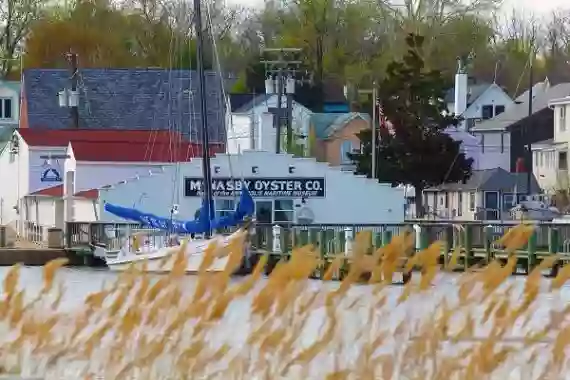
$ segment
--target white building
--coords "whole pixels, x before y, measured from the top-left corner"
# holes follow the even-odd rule
[[[243,177],[256,202],[256,219],[262,223],[310,223],[337,224],[402,223],[404,219],[404,208],[405,202],[404,189],[393,188],[388,184],[380,184],[373,180],[333,168],[312,158],[296,158],[288,154],[278,154],[261,151],[246,151],[239,155],[217,155],[211,160],[216,208],[220,213],[235,209],[236,194],[233,190]],[[160,216],[168,217],[173,204],[179,204],[178,219],[193,220],[201,204],[200,189],[202,182],[202,160],[196,158],[190,162],[180,163],[178,168],[170,166],[162,173],[138,178],[100,190],[100,200],[121,206],[130,207]],[[117,221],[122,219],[102,211],[102,220]]]
[[[490,119],[504,112],[510,106],[514,104],[513,100],[510,97],[500,86],[495,83],[489,84],[488,83],[472,84],[468,84],[468,73],[456,73],[455,82],[455,87],[446,93],[446,99],[448,110],[451,113],[462,116],[464,120],[461,125],[463,130],[470,131],[475,124],[480,121]]]
[[[487,84],[470,84],[468,76],[464,68],[460,66],[455,77],[455,86],[447,92],[445,99],[449,112],[464,118],[457,128],[449,128],[447,132],[454,140],[462,142],[462,150],[468,157],[473,159],[473,167],[476,171],[501,167],[509,170],[504,162],[507,157],[504,149],[488,149],[484,152],[482,146],[485,142],[478,137],[473,136],[472,131],[478,122],[494,118],[512,106],[514,102],[497,83]],[[503,140],[497,141],[497,144],[509,144],[509,141],[504,141],[505,136],[501,135]]]
[[[274,114],[270,112],[276,110],[278,103],[278,96],[275,94],[260,94],[245,104],[235,109],[231,114],[231,120],[227,132],[227,153],[232,154],[236,154],[240,151],[247,150],[259,150],[274,151],[276,138],[273,123]],[[291,106],[292,110],[291,121],[294,137],[303,143],[306,139],[302,136],[308,136],[310,121],[311,111],[299,103],[292,100]],[[282,95],[282,113],[287,107],[287,97]],[[285,130],[283,127],[282,133],[285,137]],[[270,128],[265,127],[264,124],[270,125]],[[282,138],[284,147],[285,138]]]
[[[93,221],[99,218],[97,198],[97,188],[140,175],[148,175],[150,170],[158,171],[174,162],[188,160],[200,152],[200,147],[186,142],[173,146],[172,141],[180,141],[180,136],[175,136],[168,131],[92,130],[53,130],[21,129],[14,132],[8,147],[0,156],[0,171],[3,181],[11,182],[11,186],[0,186],[0,224],[17,225],[20,231],[27,225],[46,227],[63,227],[66,221]]]
[[[521,98],[503,113],[492,119],[480,122],[473,127],[472,132],[480,141],[481,167],[487,168],[491,165],[515,172],[518,160],[523,159],[527,162],[526,143],[536,144],[541,141],[553,138],[553,110],[549,108],[549,103],[556,99],[562,98],[570,94],[570,83],[562,83],[552,86],[541,82],[533,87],[533,96],[531,115],[529,116],[528,96]],[[531,166],[525,162],[524,166],[530,170]],[[535,94],[534,89],[538,89]],[[518,102],[525,100],[527,102]]]
[[[568,151],[570,143],[570,93],[566,97],[550,100],[549,105],[553,110],[554,138],[532,144],[533,158],[533,171],[538,180],[541,187],[547,192],[552,192],[558,189],[566,189],[570,188],[570,183],[568,173]]]

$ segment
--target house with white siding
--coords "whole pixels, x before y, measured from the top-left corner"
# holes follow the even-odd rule
[[[232,95],[230,102],[234,99],[231,105],[231,115],[228,115],[229,120],[227,134],[227,152],[232,155],[244,150],[267,150],[270,145],[275,149],[275,135],[274,118],[277,117],[278,95],[274,94],[260,94],[249,96],[249,100],[242,102],[243,96],[237,97]],[[309,131],[310,120],[312,113],[308,108],[291,99],[291,125],[293,132],[293,136],[298,144],[305,145]],[[282,96],[281,112],[285,112],[288,100],[286,96]],[[281,128],[283,136],[281,140],[285,144],[285,128]]]
[[[7,150],[0,154],[0,172],[3,180],[12,182],[15,186],[0,186],[0,224],[11,225],[22,231],[24,226],[51,227],[63,228],[66,221],[91,221],[98,220],[98,195],[97,188],[140,175],[148,175],[149,171],[159,171],[175,162],[186,161],[201,153],[201,146],[183,140],[181,136],[169,131],[113,130],[48,130],[24,128],[14,131]],[[223,146],[212,144],[213,152],[223,150]]]
[[[515,104],[505,110],[505,112],[491,119],[480,122],[472,128],[472,133],[479,141],[480,147],[481,167],[488,167],[492,165],[511,171],[517,171],[517,162],[523,161],[525,170],[533,170],[534,165],[533,160],[527,152],[527,145],[536,144],[554,137],[554,111],[549,105],[553,101],[570,95],[570,83],[563,83],[551,86],[547,83],[535,92],[533,88],[533,96],[532,107],[529,114],[529,106],[528,97],[519,98]]]
[[[553,138],[532,144],[533,164],[533,171],[541,186],[546,192],[551,194],[560,189],[570,189],[570,184],[568,170],[569,161],[568,156],[568,152],[570,145],[570,91],[567,96],[550,100],[549,105],[553,113],[553,130],[554,134]]]

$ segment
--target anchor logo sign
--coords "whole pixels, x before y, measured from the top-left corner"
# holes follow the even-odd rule
[[[46,161],[45,160],[42,166],[43,169],[40,181],[43,182],[62,182],[61,174]]]

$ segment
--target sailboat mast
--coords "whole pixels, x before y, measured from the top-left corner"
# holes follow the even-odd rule
[[[203,194],[207,207],[201,209],[207,211],[207,215],[200,216],[206,218],[205,220],[209,221],[213,219],[212,200],[212,186],[210,162],[209,151],[209,139],[207,125],[207,111],[205,93],[205,78],[204,61],[203,42],[204,44],[201,11],[201,0],[194,0],[194,21],[196,36],[196,50],[197,62],[198,84],[198,98],[200,101],[200,111],[201,115],[200,119],[202,135],[202,144],[203,174],[204,179],[203,184]],[[206,239],[211,236],[211,231],[208,229],[205,234]]]

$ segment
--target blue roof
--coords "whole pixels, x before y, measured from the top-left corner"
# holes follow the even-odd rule
[[[354,112],[350,112],[346,113],[315,113],[311,115],[310,123],[314,129],[316,138],[325,139],[333,135],[336,131],[340,129],[356,118],[361,118],[365,120],[370,120],[370,118],[367,114]]]
[[[145,69],[79,69],[78,85],[80,96],[79,110],[80,128],[93,129],[139,129],[143,130],[162,129],[178,130],[193,140],[200,139],[200,102],[196,95],[197,89],[197,72],[185,70]],[[29,127],[34,128],[64,129],[71,127],[70,110],[59,106],[58,93],[70,84],[69,71],[61,69],[29,69],[24,71],[23,78],[27,107]],[[210,142],[223,142],[225,137],[225,109],[223,95],[218,74],[214,72],[206,72],[207,115]]]

